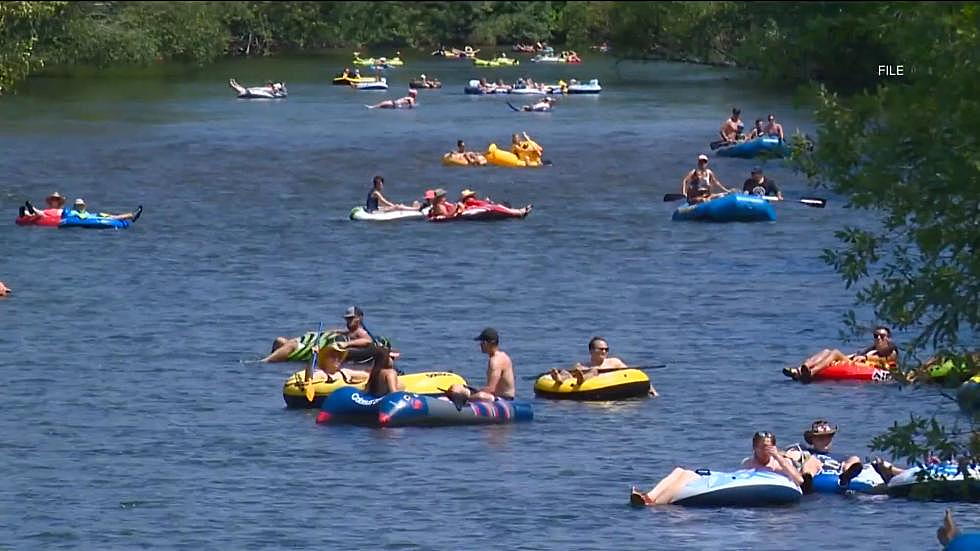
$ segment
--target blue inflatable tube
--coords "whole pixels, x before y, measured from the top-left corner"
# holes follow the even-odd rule
[[[712,472],[705,469],[696,471],[702,477],[685,485],[674,498],[672,504],[701,507],[759,507],[788,505],[799,502],[802,496],[800,488],[787,477],[770,471],[747,469],[730,472]]]
[[[774,157],[783,157],[789,154],[789,149],[784,142],[775,137],[761,137],[735,144],[718,148],[715,152],[716,156],[727,157],[752,158],[763,154]]]
[[[859,474],[852,479],[846,488],[840,486],[839,481],[840,469],[826,469],[813,477],[813,486],[815,493],[841,494],[849,491],[870,494],[885,492],[885,482],[870,464],[865,464]]]
[[[692,205],[684,205],[676,209],[672,217],[672,221],[744,222],[769,221],[776,221],[775,210],[768,200],[758,196],[741,193],[733,193],[712,200]]]
[[[120,229],[129,227],[132,223],[130,220],[120,220],[98,216],[93,216],[82,218],[72,214],[63,215],[59,227],[62,228],[78,227],[90,229]]]
[[[317,424],[350,424],[370,426],[379,426],[378,418],[379,404],[384,400],[385,396],[376,396],[352,386],[346,386],[338,389],[331,393],[324,401],[316,419]]]
[[[398,392],[387,395],[378,408],[378,422],[385,427],[412,426],[486,425],[491,424],[502,424],[531,421],[533,417],[533,406],[527,402],[500,400],[489,402],[480,401],[470,402],[458,409],[452,402],[448,400],[405,392]]]
[[[980,532],[969,533],[961,534],[952,540],[944,549],[946,551],[975,551],[980,549]]]

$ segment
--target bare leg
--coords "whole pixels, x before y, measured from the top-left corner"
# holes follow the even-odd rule
[[[299,339],[287,339],[284,337],[277,337],[274,343],[274,348],[271,354],[259,361],[265,363],[280,362],[284,362],[288,360],[288,356],[294,352],[299,347]]]
[[[229,86],[241,95],[247,93],[247,89],[242,86],[233,78],[229,80]]]
[[[948,508],[945,512],[943,524],[937,531],[937,537],[939,541],[944,547],[959,535],[959,531],[952,517],[951,511]]]
[[[836,349],[831,351],[828,355],[814,364],[809,364],[809,367],[801,367],[801,375],[805,378],[811,378],[832,363],[839,361],[845,361],[849,359],[848,356]]]
[[[557,383],[561,383],[566,380],[572,376],[568,371],[564,370],[550,369],[549,374],[553,380]]]
[[[659,482],[655,487],[645,494],[640,494],[637,490],[633,490],[634,495],[639,494],[640,498],[645,505],[661,505],[671,503],[677,492],[687,484],[694,480],[698,479],[700,475],[692,471],[680,468],[675,468],[670,474]],[[631,503],[635,500],[631,495]]]
[[[581,385],[587,380],[598,375],[598,368],[593,368],[587,371],[584,371],[580,369],[576,369],[571,372],[572,376],[574,376],[577,382],[577,385]]]

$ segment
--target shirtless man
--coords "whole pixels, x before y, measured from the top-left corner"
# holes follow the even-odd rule
[[[507,354],[499,349],[499,334],[495,329],[487,327],[475,340],[479,341],[482,352],[488,355],[487,376],[487,382],[484,387],[472,390],[468,387],[455,383],[447,392],[452,401],[458,405],[470,401],[494,401],[498,399],[513,400],[516,394],[515,376],[511,360]]]
[[[549,112],[552,110],[552,106],[556,100],[553,98],[547,97],[532,105],[525,105],[521,107],[522,111],[529,112]]]
[[[379,108],[391,109],[404,108],[413,108],[417,103],[416,98],[419,92],[415,89],[409,89],[408,96],[393,100],[385,100],[374,105],[366,106],[370,109]]]
[[[455,159],[464,159],[468,164],[482,166],[487,164],[487,159],[481,154],[471,151],[466,151],[464,140],[457,140],[457,149],[450,155]]]
[[[337,343],[347,354],[346,362],[362,362],[371,359],[374,354],[375,343],[373,338],[364,327],[362,322],[364,315],[363,311],[355,306],[350,306],[344,314],[346,329],[335,329],[336,332],[347,336],[347,341]]]
[[[731,117],[725,120],[720,129],[719,133],[724,143],[722,145],[731,144],[737,142],[740,138],[744,137],[742,134],[744,126],[740,119],[740,110],[737,108],[733,108]]]
[[[590,355],[587,366],[577,362],[571,371],[551,369],[549,374],[556,382],[560,383],[573,376],[579,386],[585,381],[596,376],[602,371],[607,371],[630,368],[621,359],[609,356],[609,346],[604,338],[596,336],[591,339],[588,346]],[[659,395],[651,383],[648,395],[655,397]]]

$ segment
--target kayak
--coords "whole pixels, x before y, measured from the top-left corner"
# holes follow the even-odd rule
[[[350,212],[349,216],[350,220],[365,221],[386,221],[397,220],[420,219],[424,218],[425,214],[422,210],[414,210],[410,211],[404,210],[400,210],[367,212],[363,207],[359,206],[353,208]]]
[[[598,79],[592,79],[587,83],[580,83],[570,84],[567,88],[567,94],[597,94],[601,92],[602,88],[599,83]]]
[[[731,472],[712,472],[706,469],[697,471],[702,477],[689,483],[682,488],[671,503],[678,505],[706,507],[757,507],[787,505],[799,502],[802,496],[800,488],[785,476],[769,471],[762,471],[751,469],[739,470]]]
[[[409,82],[409,88],[418,89],[436,89],[442,87],[442,83],[437,80],[428,80],[424,82],[417,80],[413,80]]]
[[[456,216],[448,217],[442,216],[427,218],[429,222],[439,223],[457,221],[491,221],[520,218],[524,218],[525,216],[511,212],[503,205],[492,204],[485,206],[476,206],[465,209]]]
[[[313,371],[314,398],[312,402],[307,400],[305,394],[305,369],[296,372],[285,381],[283,387],[283,398],[288,408],[314,408],[321,407],[325,398],[338,389],[348,387],[363,389],[367,381],[354,384],[348,383],[339,374],[335,376],[333,381],[327,381],[326,374],[318,369]],[[465,379],[455,373],[447,372],[423,372],[399,376],[399,381],[408,389],[421,395],[434,394],[442,394],[441,388],[445,389],[454,384],[466,384]]]
[[[361,83],[374,82],[377,78],[373,76],[363,76],[359,77],[349,76],[346,77],[342,76],[338,76],[333,79],[332,83],[335,85],[352,85]]]
[[[684,205],[676,209],[672,217],[672,221],[745,222],[768,221],[776,221],[775,211],[769,201],[757,196],[739,193],[734,193],[693,205]]]
[[[540,397],[555,399],[588,400],[617,400],[621,399],[647,396],[650,388],[650,380],[647,374],[637,369],[623,369],[600,373],[596,376],[585,381],[582,385],[578,385],[575,379],[571,378],[559,383],[546,373],[537,379],[534,385],[535,394]]]
[[[386,78],[383,77],[379,80],[374,80],[353,84],[353,86],[359,90],[387,90],[388,86]]]
[[[502,150],[497,148],[496,144],[493,143],[488,146],[488,151],[484,154],[488,162],[497,166],[512,167],[536,167],[541,166],[541,163],[535,163],[529,164],[521,159],[516,155],[509,151]]]
[[[865,381],[890,381],[892,378],[890,372],[886,369],[869,364],[851,361],[842,361],[833,363],[813,376],[813,380],[842,380]]]
[[[430,397],[410,392],[398,392],[387,395],[379,404],[378,423],[384,427],[417,426],[481,425],[496,424],[504,424],[531,421],[533,417],[533,407],[529,402],[500,400],[491,402],[477,401],[468,403],[459,408],[447,399]]]
[[[813,487],[815,492],[822,493],[839,494],[848,491],[871,494],[879,493],[885,489],[885,482],[871,464],[863,464],[861,472],[851,480],[846,488],[840,487],[839,478],[841,471],[841,465],[836,463],[831,466],[825,464],[824,469],[813,477]],[[817,458],[823,460],[818,454]]]
[[[63,213],[63,209],[45,209],[33,216],[29,215],[19,216],[15,219],[15,224],[23,226],[32,225],[46,227],[56,227],[60,225]]]
[[[892,478],[887,485],[887,493],[893,497],[927,497],[931,499],[958,500],[971,495],[975,498],[980,491],[980,470],[977,465],[968,466],[969,480],[965,480],[957,464],[950,462],[945,462],[924,467],[915,466],[906,470]],[[926,481],[917,481],[917,475],[924,470],[928,471],[934,479]]]
[[[726,157],[752,158],[761,154],[765,154],[770,156],[783,157],[789,153],[788,147],[776,137],[761,137],[735,144],[718,148],[714,153],[719,156]]]

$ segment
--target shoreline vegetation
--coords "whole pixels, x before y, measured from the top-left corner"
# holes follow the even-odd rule
[[[873,88],[879,80],[870,68],[896,59],[896,47],[888,23],[930,8],[924,4],[892,6],[884,3],[840,2],[783,3],[779,2],[505,2],[132,2],[9,1],[0,3],[0,94],[14,92],[19,81],[55,68],[64,75],[66,67],[81,66],[88,68],[144,67],[167,61],[203,66],[224,57],[302,54],[323,49],[432,51],[441,46],[509,49],[512,44],[540,42],[585,53],[606,42],[616,59],[673,61],[760,70],[765,81],[794,84],[817,80],[832,89],[850,92]]]

